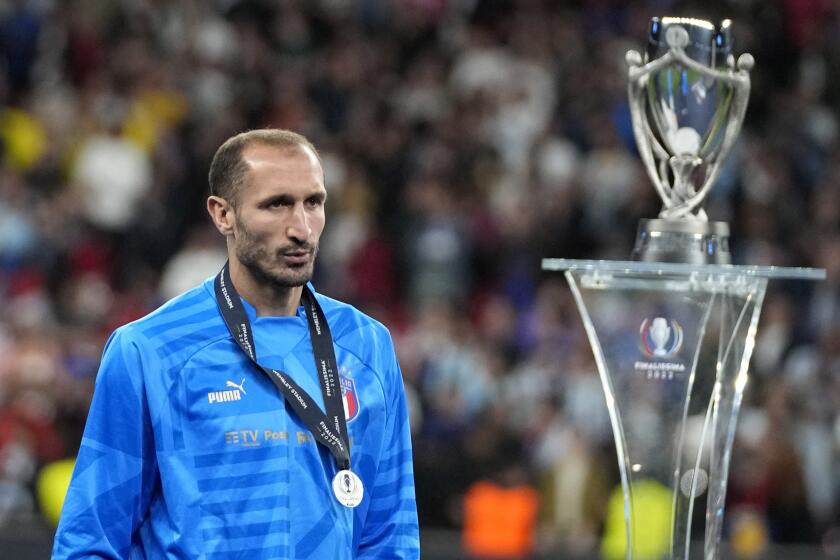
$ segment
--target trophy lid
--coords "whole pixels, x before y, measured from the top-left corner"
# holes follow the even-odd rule
[[[684,48],[687,56],[700,63],[713,68],[726,65],[728,56],[732,53],[732,41],[731,20],[725,19],[717,26],[706,20],[684,17],[653,17],[651,20],[646,54],[648,60],[655,60],[669,51],[670,47],[667,41],[667,30],[673,26],[680,26],[688,32],[688,43]]]

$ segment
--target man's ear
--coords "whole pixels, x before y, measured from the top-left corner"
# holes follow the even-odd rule
[[[226,237],[233,235],[234,229],[235,213],[231,205],[224,199],[217,196],[213,195],[207,198],[207,210],[219,232]]]

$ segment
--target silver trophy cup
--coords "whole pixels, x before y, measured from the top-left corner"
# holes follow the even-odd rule
[[[728,19],[717,26],[700,19],[663,17],[651,19],[647,51],[644,57],[634,49],[627,53],[628,73],[628,93],[636,142],[647,171],[663,203],[659,219],[641,221],[634,251],[634,259],[644,261],[728,264],[731,260],[728,245],[729,228],[725,222],[709,222],[703,205],[740,130],[748,102],[750,87],[749,73],[754,63],[752,55],[742,53],[737,62],[731,53],[732,41],[731,25]]]

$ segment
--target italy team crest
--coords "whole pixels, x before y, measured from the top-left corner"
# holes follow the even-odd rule
[[[357,415],[359,411],[359,402],[354,380],[344,374],[340,374],[339,376],[341,387],[343,404],[346,420],[349,421],[353,420]]]

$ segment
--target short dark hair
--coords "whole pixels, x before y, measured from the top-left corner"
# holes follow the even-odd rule
[[[288,130],[280,129],[254,129],[232,136],[221,145],[213,157],[208,176],[211,195],[218,196],[229,202],[232,206],[236,206],[238,196],[248,168],[242,158],[242,154],[247,146],[254,144],[261,144],[280,148],[287,147],[309,147],[318,158],[318,152],[310,141],[302,135]]]

